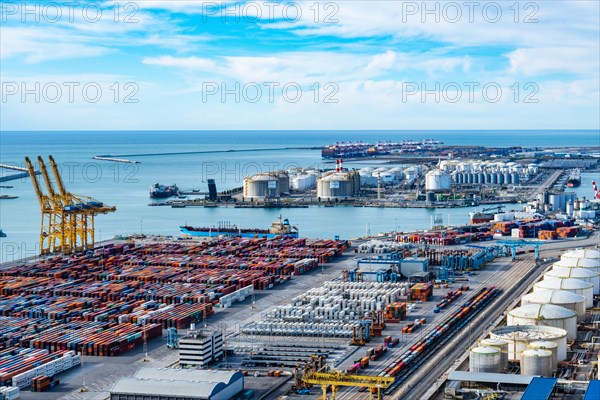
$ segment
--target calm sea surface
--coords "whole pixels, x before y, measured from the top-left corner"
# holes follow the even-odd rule
[[[232,132],[214,131],[188,132],[0,132],[0,163],[24,166],[24,156],[32,157],[53,155],[60,165],[67,189],[74,193],[91,196],[117,207],[117,213],[99,216],[96,220],[97,238],[106,239],[118,234],[145,233],[177,235],[181,224],[202,226],[215,225],[220,221],[228,221],[246,227],[267,227],[279,214],[280,210],[258,209],[149,207],[148,187],[155,182],[166,184],[176,183],[180,188],[207,190],[205,181],[209,178],[216,179],[218,190],[241,186],[244,175],[294,166],[321,167],[325,165],[318,150],[265,150],[287,147],[314,147],[341,141],[370,141],[432,138],[454,145],[520,146],[599,146],[599,131],[440,131],[326,132],[304,131]],[[338,235],[345,239],[365,235],[367,222],[372,233],[397,229],[405,230],[429,228],[432,214],[439,213],[452,224],[467,222],[470,208],[433,210],[423,209],[393,209],[345,207],[335,208],[313,207],[307,209],[286,209],[282,214],[299,227],[302,236],[328,238]],[[0,239],[1,262],[35,253],[40,221],[39,208],[29,178],[0,183],[15,186],[9,189],[0,188],[0,194],[20,196],[13,200],[0,200],[0,227],[9,236]],[[142,162],[136,165],[92,160],[93,156],[103,154],[122,155],[126,158]],[[583,174],[582,186],[576,190],[580,196],[592,197],[591,180],[600,180],[599,174]],[[170,152],[206,152],[195,154],[163,155],[137,155]],[[345,165],[351,167],[374,165],[373,160]],[[252,152],[226,152],[233,149],[266,149]]]

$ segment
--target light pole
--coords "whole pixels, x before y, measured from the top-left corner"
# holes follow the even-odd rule
[[[143,218],[140,218],[140,235],[143,235]]]

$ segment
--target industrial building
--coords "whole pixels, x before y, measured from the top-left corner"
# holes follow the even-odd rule
[[[171,400],[175,399],[196,400],[228,400],[241,393],[244,389],[244,375],[238,371],[226,371],[141,368],[133,377],[121,378],[115,385],[111,391],[111,400],[145,400],[150,399],[157,400]]]
[[[338,199],[343,199],[353,197],[358,195],[360,191],[360,175],[358,171],[335,171],[324,175],[319,179],[317,181],[317,197],[323,200]]]
[[[256,199],[277,198],[289,193],[290,189],[290,178],[288,172],[284,171],[279,171],[271,173],[264,173],[258,174],[244,178],[243,191],[243,197],[252,200]]]
[[[223,337],[222,332],[218,331],[200,330],[189,331],[185,337],[179,339],[179,363],[181,366],[204,367],[217,360],[223,356]]]

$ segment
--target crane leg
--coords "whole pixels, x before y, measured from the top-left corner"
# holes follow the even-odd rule
[[[327,385],[321,385],[323,394],[322,400],[327,400]]]

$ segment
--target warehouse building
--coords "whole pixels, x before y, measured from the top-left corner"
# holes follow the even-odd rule
[[[244,388],[244,375],[238,371],[167,369],[142,368],[133,377],[121,378],[115,385],[111,393],[111,400],[169,400],[228,400],[241,393]]]
[[[199,330],[197,331],[191,331],[183,338],[179,339],[179,362],[181,366],[204,367],[223,356],[223,337],[222,332],[218,331]]]

